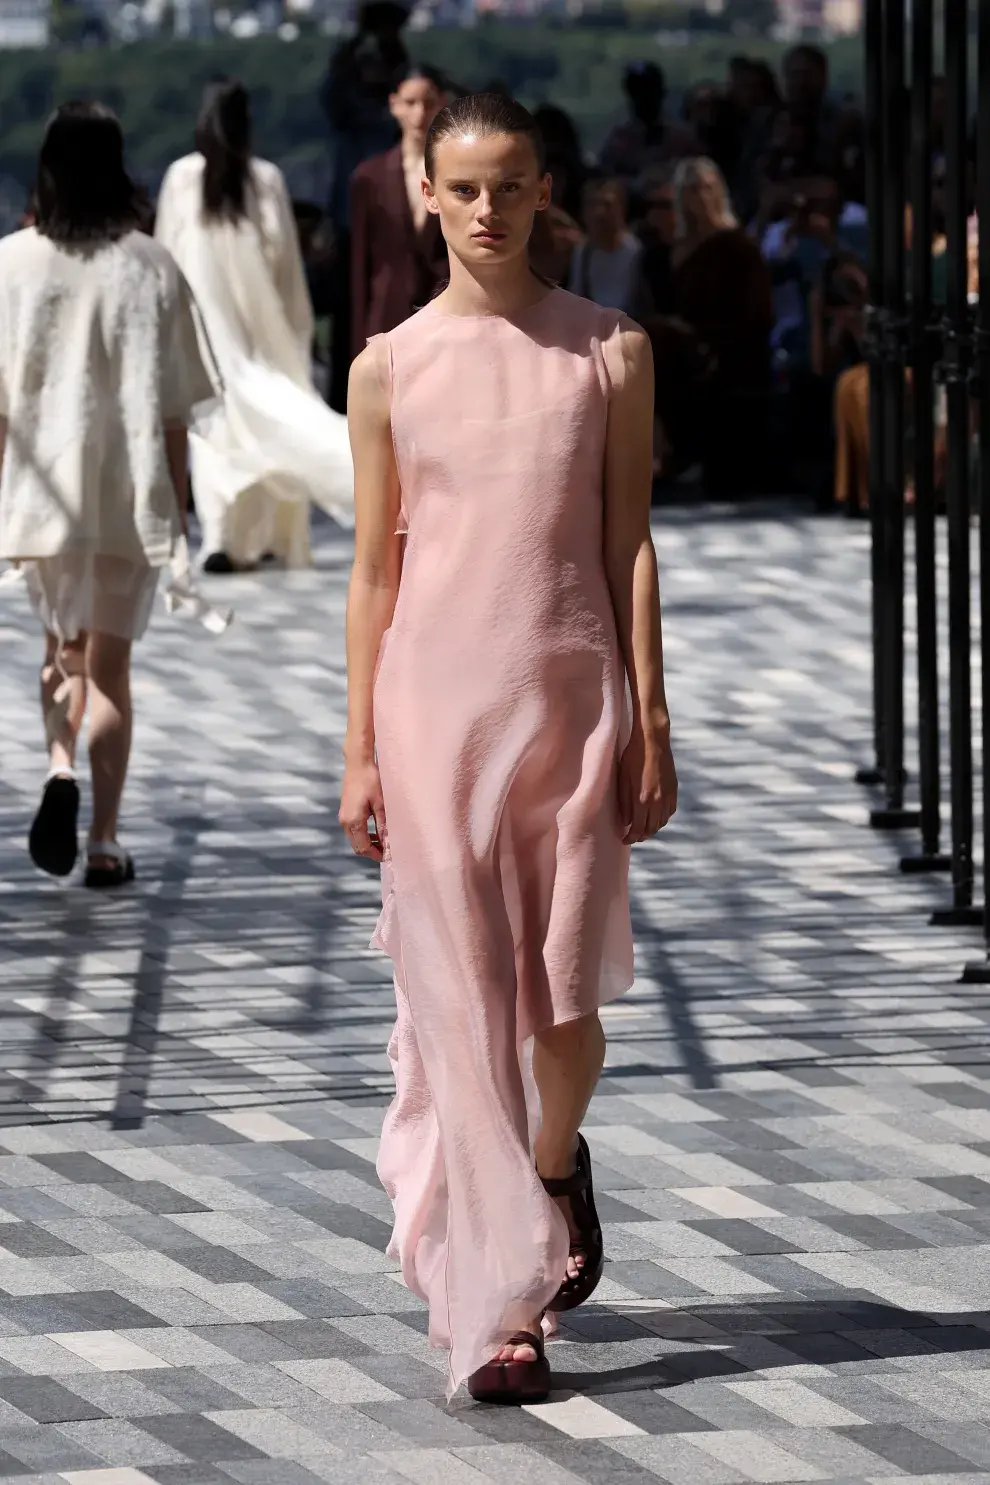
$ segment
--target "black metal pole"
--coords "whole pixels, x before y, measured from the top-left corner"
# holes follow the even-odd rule
[[[869,467],[868,474],[871,538],[871,573],[874,765],[858,769],[856,781],[867,786],[882,783],[885,751],[884,726],[883,560],[883,461],[884,457],[882,380],[883,250],[884,233],[883,204],[883,147],[884,125],[883,88],[883,0],[865,0],[865,36],[866,93],[865,102],[866,149],[866,201],[868,217],[868,297],[865,348],[869,371]]]
[[[990,855],[987,826],[990,796],[990,229],[990,55],[990,11],[984,3],[979,9],[977,155],[977,216],[983,229],[979,237],[979,302],[977,314],[977,363],[979,402],[979,473],[978,486],[980,521],[979,540],[980,562],[981,673],[983,822],[984,930],[985,958],[964,968],[963,981],[990,983]]]
[[[880,379],[882,400],[882,558],[883,742],[882,764],[885,806],[871,813],[871,824],[878,829],[902,829],[919,823],[919,811],[904,809],[904,606],[905,376],[909,340],[905,293],[906,136],[905,123],[905,0],[885,0],[883,11],[884,64],[883,69],[883,243],[882,262],[883,308],[882,332],[886,342]]]
[[[936,353],[933,330],[931,244],[932,238],[931,113],[933,57],[933,0],[913,0],[911,16],[911,101],[910,198],[912,223],[911,248],[910,307],[915,502],[914,508],[919,772],[922,847],[920,855],[909,855],[901,860],[902,871],[911,872],[951,869],[951,857],[940,852],[940,738],[937,652],[936,511],[934,476],[934,365]]]
[[[946,494],[949,558],[948,604],[950,720],[950,770],[953,906],[932,916],[935,923],[982,923],[982,909],[973,908],[973,786],[971,674],[970,481],[969,378],[971,363],[970,313],[968,304],[966,151],[968,103],[967,78],[967,0],[944,0],[947,113],[946,118],[947,286],[941,370],[946,389],[947,427],[947,461]]]

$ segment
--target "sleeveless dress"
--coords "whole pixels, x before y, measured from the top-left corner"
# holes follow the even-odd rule
[[[392,1245],[407,1285],[429,1303],[431,1342],[450,1351],[451,1392],[553,1298],[565,1273],[569,1239],[565,1221],[535,1173],[530,1144],[534,1122],[525,1043],[537,1030],[593,1012],[633,983],[627,847],[622,843],[617,803],[617,759],[630,729],[626,684],[603,562],[603,478],[608,400],[621,371],[620,314],[557,289],[513,319],[450,316],[433,303],[373,344],[389,388],[405,547],[394,620],[382,643],[374,694],[375,737],[388,824],[382,913],[373,942],[394,960],[397,1019],[389,1047],[397,1093],[385,1121],[378,1170],[396,1210]]]

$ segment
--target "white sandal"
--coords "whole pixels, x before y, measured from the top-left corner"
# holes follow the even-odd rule
[[[118,887],[134,881],[135,871],[133,859],[130,854],[116,843],[117,842],[90,842],[87,847],[87,867],[84,879],[84,886],[93,889],[105,889]],[[95,866],[94,859],[105,858],[113,862],[113,866]]]

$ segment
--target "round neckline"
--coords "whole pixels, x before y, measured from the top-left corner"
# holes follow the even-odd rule
[[[554,285],[540,299],[512,314],[453,314],[444,312],[437,308],[437,300],[432,301],[430,306],[435,317],[450,322],[461,322],[474,324],[488,322],[515,323],[539,309],[562,292],[558,285]]]

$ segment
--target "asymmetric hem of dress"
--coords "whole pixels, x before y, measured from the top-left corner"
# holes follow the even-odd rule
[[[558,290],[514,319],[451,318],[433,304],[380,340],[379,364],[390,392],[405,545],[399,594],[379,659],[374,692],[375,736],[389,832],[382,914],[373,941],[394,960],[397,1018],[389,1049],[397,1090],[383,1129],[378,1171],[395,1207],[392,1251],[408,1286],[429,1304],[431,1342],[449,1349],[451,1392],[551,1301],[564,1274],[569,1245],[566,1222],[536,1176],[531,1150],[537,1117],[525,1046],[535,1029],[589,1014],[630,987],[633,975],[627,848],[620,836],[616,771],[629,723],[628,697],[602,555],[605,440],[621,316]]]

